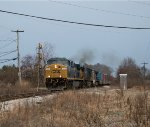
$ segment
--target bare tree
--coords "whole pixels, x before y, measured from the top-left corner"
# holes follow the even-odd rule
[[[52,58],[54,55],[54,46],[50,43],[44,43],[43,46],[43,59],[45,62],[46,63],[48,59]]]
[[[36,61],[35,62],[35,57],[30,55],[25,55],[27,56],[23,57],[21,62],[22,66],[21,65],[22,69],[28,69],[26,68],[33,69]]]
[[[126,77],[128,77],[127,79],[128,83],[128,87],[131,87],[135,85],[140,85],[142,82],[142,74],[140,68],[136,63],[134,59],[130,58],[125,58],[121,63],[117,71],[117,76],[119,81],[119,74],[124,74],[122,73],[129,75]]]
[[[41,79],[39,80],[43,81],[44,73],[44,68],[47,61],[49,59],[52,57],[53,57],[54,53],[54,48],[52,44],[48,43],[44,43],[42,47],[41,49],[40,47],[40,52],[38,51],[36,55],[37,56],[27,55],[24,57],[23,58],[21,62],[22,64],[21,68],[22,72],[22,76],[24,79],[29,81],[33,83],[34,84],[36,84],[38,80],[38,78],[39,78],[37,73],[40,71],[40,76]],[[39,64],[40,64],[40,66],[40,70],[39,69]],[[39,60],[40,59],[40,62],[41,63],[39,63]],[[40,57],[39,56],[40,54]]]
[[[95,70],[98,71],[99,71],[105,74],[105,73],[109,75],[111,75],[112,71],[112,68],[108,66],[103,64],[97,63],[98,64],[91,65],[85,64],[85,66]]]
[[[108,66],[103,64],[98,63],[94,65],[93,64],[94,69],[103,73],[105,73],[111,75],[112,72],[112,68]]]
[[[22,58],[21,65],[22,63],[21,67],[22,75],[23,79],[24,79],[33,83],[34,84],[35,84],[37,80],[37,76],[36,72],[37,74],[36,65],[36,57],[31,55],[26,55],[26,56]]]

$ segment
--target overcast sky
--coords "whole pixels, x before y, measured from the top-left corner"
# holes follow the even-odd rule
[[[11,43],[12,40],[16,38],[16,33],[11,32],[11,30],[16,30],[18,29],[26,31],[24,33],[20,33],[20,52],[22,57],[28,54],[36,54],[36,48],[39,42],[45,42],[50,43],[54,46],[55,50],[55,56],[61,57],[72,58],[77,58],[82,51],[87,51],[92,54],[93,58],[88,62],[93,64],[98,63],[106,64],[110,66],[115,69],[119,65],[121,60],[127,57],[131,57],[136,60],[137,64],[141,67],[143,62],[148,62],[147,68],[148,66],[150,69],[150,30],[142,30],[120,29],[78,25],[58,22],[44,20],[27,17],[19,16],[0,12],[0,53],[15,50],[16,48],[16,43]],[[39,0],[35,1],[25,1],[20,2],[11,0],[12,1],[4,1],[0,0],[0,10],[10,11],[32,15],[44,17],[80,22],[95,24],[108,25],[120,26],[137,27],[146,27],[150,28],[150,1],[141,2],[125,1],[75,1],[59,1],[55,2],[50,0],[40,1]],[[0,57],[2,59],[7,59],[11,58],[16,57],[16,52],[5,57]],[[18,62],[16,61],[10,62],[4,64],[12,64]]]

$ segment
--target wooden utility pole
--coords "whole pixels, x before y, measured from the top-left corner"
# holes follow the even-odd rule
[[[42,46],[39,42],[38,47],[38,53],[37,51],[38,59],[38,82],[37,91],[38,91],[40,83],[41,75],[41,70],[40,72],[41,68],[41,64],[42,56],[41,50],[42,52]]]
[[[25,32],[22,30],[23,31],[19,30],[15,30],[17,31],[13,31],[11,32],[16,32],[17,34],[17,51],[18,65],[18,75],[19,81],[19,85],[21,85],[21,75],[20,62],[20,57],[19,44],[19,33],[21,32]]]

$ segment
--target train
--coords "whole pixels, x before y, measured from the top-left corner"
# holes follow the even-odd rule
[[[44,80],[45,84],[48,89],[60,89],[75,88],[79,88],[96,86],[107,85],[105,84],[110,85],[110,75],[99,71],[97,71],[89,67],[85,64],[84,65],[75,63],[75,62],[66,58],[61,58],[55,57],[57,58],[51,58],[47,61],[47,65],[46,65],[44,70],[45,70]]]

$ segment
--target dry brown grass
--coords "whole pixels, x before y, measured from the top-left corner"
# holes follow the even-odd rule
[[[8,84],[2,84],[1,82],[0,87],[0,95],[13,95],[11,94],[15,95],[16,94],[28,92],[34,90],[31,88],[33,88],[31,83],[23,80],[21,85],[19,85],[17,81],[16,85]]]
[[[0,126],[5,127],[62,127],[150,127],[150,108],[148,92],[146,91],[134,90],[125,91],[119,90],[111,90],[109,91],[102,91],[100,94],[96,93],[81,92],[73,91],[69,91],[62,93],[58,95],[52,99],[46,100],[40,104],[32,104],[25,103],[26,106],[17,108],[12,112],[1,112],[0,117]],[[135,92],[133,95],[133,91]]]

